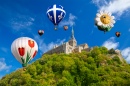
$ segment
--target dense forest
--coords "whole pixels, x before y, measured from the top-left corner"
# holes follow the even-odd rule
[[[124,60],[120,60],[119,56],[115,51],[114,49],[107,50],[107,48],[103,47],[94,47],[90,52],[84,51],[83,51],[80,53],[76,53],[66,54],[62,53],[60,54],[44,55],[39,59],[31,64],[26,68],[26,71],[23,71],[23,69],[19,69],[16,71],[3,77],[2,78],[0,81],[0,86],[130,86],[130,65],[126,63],[127,62],[123,59]]]

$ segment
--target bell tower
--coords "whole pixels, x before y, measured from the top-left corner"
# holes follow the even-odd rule
[[[77,44],[77,42],[74,36],[74,33],[73,26],[72,26],[71,39],[69,41],[69,45],[73,46],[74,48]]]

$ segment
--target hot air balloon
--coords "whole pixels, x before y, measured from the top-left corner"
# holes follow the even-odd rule
[[[38,33],[41,37],[43,35],[44,31],[42,30],[38,30]]]
[[[111,13],[106,11],[100,11],[100,12],[96,14],[95,23],[95,24],[99,30],[104,31],[104,33],[109,31],[113,28],[111,27],[114,27],[115,19],[114,21],[114,16],[111,16]]]
[[[68,26],[66,25],[62,27],[65,29],[63,30],[67,30],[68,28]]]
[[[27,68],[25,68],[30,61],[34,58],[38,51],[38,46],[36,42],[34,42],[36,41],[31,38],[27,37],[21,37],[16,39],[15,39],[12,44],[11,47],[11,51],[15,58],[21,63],[24,70]]]
[[[63,10],[63,6],[54,4],[55,5],[50,6],[47,10],[47,13],[46,13],[50,21],[54,24],[55,28],[53,29],[57,30],[57,27],[61,20],[65,17],[66,13],[64,9]]]
[[[116,32],[115,35],[118,37],[120,37],[121,33],[120,32]]]

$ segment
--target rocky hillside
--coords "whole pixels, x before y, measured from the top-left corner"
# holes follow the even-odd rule
[[[24,71],[21,69],[18,70],[10,74],[3,77],[0,81],[0,86],[130,86],[130,67],[120,55],[112,49],[108,51],[105,47],[95,47],[89,52],[84,51],[81,53],[74,53],[67,55],[63,53],[62,54],[44,55],[39,59],[33,63],[29,65],[28,66],[26,71]]]

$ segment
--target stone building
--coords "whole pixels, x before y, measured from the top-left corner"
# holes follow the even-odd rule
[[[59,46],[55,45],[54,48],[44,53],[44,54],[48,54],[59,53],[64,53],[68,54],[74,52],[81,52],[83,50],[89,51],[90,50],[89,46],[85,43],[83,44],[77,45],[77,42],[74,36],[74,31],[72,27],[72,30],[71,39],[67,42],[60,45]]]

